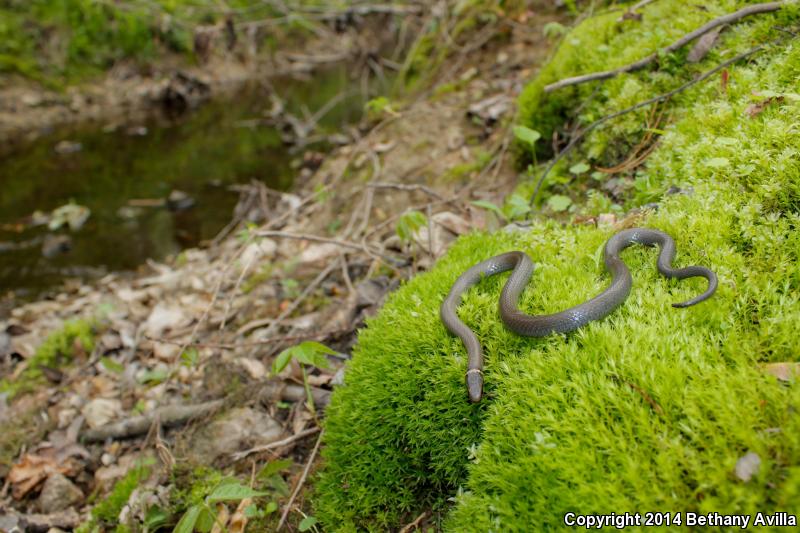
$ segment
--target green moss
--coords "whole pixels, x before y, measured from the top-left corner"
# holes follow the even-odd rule
[[[36,352],[27,362],[27,367],[16,380],[4,379],[0,382],[0,392],[7,392],[11,398],[20,393],[29,391],[43,381],[43,367],[52,368],[58,368],[67,365],[73,358],[77,348],[88,354],[94,349],[95,322],[86,320],[73,320],[65,323],[62,329],[51,334],[39,347]]]
[[[485,349],[487,398],[478,406],[467,403],[463,382],[466,363],[462,342],[445,332],[437,309],[456,277],[469,266],[496,253],[516,249],[528,251],[538,266],[519,306],[530,313],[556,312],[602,291],[609,281],[599,260],[602,245],[614,231],[536,220],[528,232],[465,235],[431,271],[404,284],[361,334],[343,386],[335,391],[327,413],[324,462],[314,497],[318,517],[332,531],[383,530],[409,522],[424,508],[447,513],[445,531],[545,531],[562,529],[564,513],[643,512],[657,510],[734,513],[800,511],[800,382],[782,383],[758,369],[761,362],[798,361],[800,310],[800,164],[796,140],[800,103],[794,95],[800,67],[800,46],[787,42],[767,50],[750,62],[730,68],[727,91],[711,80],[673,99],[673,118],[657,148],[637,174],[638,189],[659,200],[660,210],[647,214],[638,224],[668,231],[679,245],[676,265],[703,264],[715,269],[721,282],[714,298],[688,310],[669,307],[703,290],[703,280],[668,281],[654,269],[655,252],[638,246],[623,253],[635,279],[632,294],[616,312],[571,334],[531,340],[508,332],[500,321],[495,307],[506,276],[492,277],[467,294],[458,314],[476,331]],[[575,56],[595,56],[605,44],[606,68],[625,63],[670,40],[741,2],[707,3],[708,11],[687,9],[685,3],[664,0],[648,5],[643,23],[614,31],[585,25],[566,38],[581,42],[569,58],[562,48],[552,64],[526,93],[522,106],[530,105],[537,88],[564,75],[598,69]],[[771,27],[797,15],[794,7],[778,15],[759,16],[730,28],[706,60],[697,66],[620,77],[602,84],[599,97],[580,112],[584,123],[653,95],[771,36]],[[643,134],[641,116],[592,134],[575,158],[608,158],[631,138]],[[736,461],[750,450],[763,461],[757,474],[747,483],[735,477]],[[754,117],[747,114],[754,92],[785,94]],[[526,109],[525,120],[561,120],[544,109]],[[569,111],[563,99],[551,112],[561,116]],[[672,184],[689,194],[665,195]],[[568,91],[552,98],[580,100]]]
[[[81,525],[76,531],[80,533],[90,533],[96,531],[102,531],[104,526],[117,524],[114,531],[122,533],[129,531],[128,526],[119,523],[119,515],[123,508],[128,502],[133,491],[150,476],[152,460],[140,462],[135,466],[122,478],[115,483],[114,487],[105,499],[93,507],[89,521]]]
[[[190,58],[193,46],[192,38],[196,26],[219,24],[233,13],[237,21],[270,18],[283,14],[268,4],[255,5],[245,0],[232,0],[222,7],[214,3],[199,3],[193,0],[159,0],[151,2],[98,2],[94,0],[38,0],[22,1],[15,0],[0,3],[0,73],[15,73],[41,82],[52,87],[63,82],[75,82],[100,73],[119,60],[130,60],[145,63],[171,53],[184,55]],[[296,28],[286,27],[288,35],[297,34]]]
[[[715,64],[751,46],[754,40],[762,40],[770,30],[777,35],[774,25],[791,24],[797,8],[793,6],[778,15],[765,14],[747,18],[725,31],[721,40],[711,51],[704,63],[686,64],[685,57],[691,45],[659,60],[657,72],[647,68],[635,75],[624,75],[600,82],[593,82],[565,88],[551,93],[543,92],[546,85],[571,76],[612,69],[635,61],[670,44],[685,34],[714,18],[745,6],[748,2],[740,0],[721,0],[705,3],[702,9],[687,8],[685,2],[670,0],[655,2],[642,9],[643,21],[631,20],[619,23],[619,10],[614,10],[584,19],[575,29],[564,37],[552,59],[524,90],[519,102],[520,121],[541,132],[546,140],[570,118],[585,125],[609,113],[642,100],[642,95],[652,96],[674,88]],[[628,148],[637,142],[648,109],[631,114],[603,129],[603,133],[594,135],[590,154],[609,166],[619,162],[620,155],[628,153]],[[538,156],[549,155],[550,143],[537,143]],[[574,118],[575,102],[590,102],[578,109],[579,115]]]

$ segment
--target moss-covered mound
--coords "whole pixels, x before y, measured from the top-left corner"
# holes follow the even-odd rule
[[[740,513],[785,511],[800,515],[800,382],[779,380],[764,372],[763,364],[800,360],[800,160],[798,156],[800,113],[800,47],[789,39],[730,69],[723,84],[717,76],[673,99],[672,121],[635,181],[661,204],[637,223],[669,232],[678,244],[677,266],[703,263],[717,272],[721,285],[713,299],[690,309],[674,309],[669,305],[703,291],[704,280],[666,281],[654,270],[655,250],[632,248],[622,254],[633,274],[634,288],[628,300],[613,314],[570,335],[536,339],[521,338],[503,329],[495,307],[505,276],[488,279],[467,295],[459,313],[485,346],[487,396],[480,405],[467,404],[463,382],[466,361],[463,346],[440,323],[437,309],[455,278],[471,264],[503,251],[525,249],[538,265],[519,307],[531,313],[553,312],[578,303],[601,291],[608,282],[598,252],[613,231],[537,221],[530,231],[466,236],[432,271],[404,285],[362,334],[343,387],[334,394],[327,416],[325,463],[316,494],[317,514],[330,530],[384,530],[412,520],[420,510],[432,507],[447,513],[443,526],[447,531],[539,531],[563,529],[564,514],[661,511]],[[567,37],[552,66],[530,88],[522,104],[541,98],[540,85],[562,76],[616,66],[643,55],[725,10],[730,11],[742,3],[719,1],[704,11],[676,1],[662,0],[646,7],[643,20],[623,31],[602,31],[587,22]],[[694,70],[706,70],[735,53],[775,36],[773,28],[798,15],[794,7],[731,27],[700,66],[685,66],[679,57],[659,71],[626,75],[604,83],[595,99],[580,112],[584,122],[681,84]],[[581,157],[601,160],[609,145],[643,127],[642,117],[630,116],[590,136]],[[751,451],[761,460],[758,471],[736,474],[737,461]],[[528,109],[527,125],[541,130],[540,115]],[[665,194],[672,185],[684,194]]]

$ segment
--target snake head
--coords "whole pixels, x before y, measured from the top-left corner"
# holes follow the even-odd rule
[[[476,403],[480,401],[482,397],[483,381],[483,376],[481,370],[475,369],[471,369],[466,374],[465,379],[469,398],[471,402]]]

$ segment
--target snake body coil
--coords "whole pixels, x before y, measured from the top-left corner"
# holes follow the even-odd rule
[[[502,291],[499,302],[499,310],[502,320],[509,329],[523,336],[541,337],[554,333],[564,333],[572,331],[594,320],[598,320],[606,316],[619,306],[629,295],[632,284],[631,274],[619,255],[622,250],[635,243],[646,245],[659,245],[661,249],[657,262],[657,268],[664,277],[682,279],[699,276],[708,279],[708,287],[704,293],[685,302],[672,305],[680,308],[694,305],[709,298],[717,289],[717,279],[715,273],[706,267],[696,266],[674,269],[671,264],[676,252],[675,242],[668,234],[652,229],[634,228],[619,232],[607,241],[604,251],[605,268],[612,274],[611,285],[601,293],[588,301],[554,314],[533,316],[522,313],[517,307],[518,298],[529,281],[534,267],[529,255],[519,251],[508,252],[483,261],[470,268],[457,279],[443,303],[440,310],[441,319],[448,330],[462,339],[468,353],[468,370],[466,374],[466,382],[469,399],[476,403],[482,398],[483,380],[483,353],[477,337],[455,314],[464,292],[485,277],[513,269]]]

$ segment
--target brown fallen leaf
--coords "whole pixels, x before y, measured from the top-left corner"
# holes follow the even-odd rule
[[[687,55],[687,61],[691,63],[696,63],[702,60],[714,46],[723,27],[719,27],[700,37],[697,42]]]
[[[778,380],[787,382],[792,381],[792,379],[800,377],[800,363],[796,362],[781,362],[777,363],[768,363],[760,365],[761,370],[776,377]]]
[[[216,507],[217,514],[216,515],[213,526],[210,533],[221,533],[228,530],[227,526],[230,518],[230,513],[227,507],[224,503],[218,503]]]
[[[765,99],[751,104],[745,109],[745,113],[751,118],[755,117],[762,113],[768,106],[774,103],[780,103],[784,101],[784,97],[780,96],[773,96],[765,98]]]
[[[253,502],[252,498],[242,499],[230,519],[228,530],[229,533],[244,533],[248,522],[248,519],[246,515],[246,510]]]
[[[12,494],[15,499],[19,500],[23,498],[30,492],[51,475],[57,473],[66,474],[74,470],[68,461],[60,464],[55,456],[50,454],[44,455],[28,454],[24,455],[20,461],[12,466],[7,478],[12,486]]]

